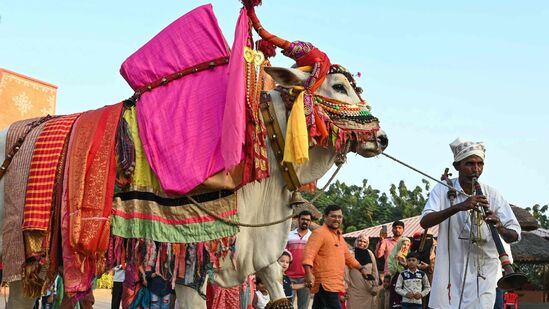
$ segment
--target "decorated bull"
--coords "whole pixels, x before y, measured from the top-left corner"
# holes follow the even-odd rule
[[[124,62],[120,71],[135,92],[132,98],[121,103],[82,113],[20,121],[0,133],[0,163],[0,207],[2,211],[4,281],[10,282],[9,308],[32,308],[34,300],[62,269],[67,302],[72,305],[81,300],[85,306],[93,278],[113,266],[123,264],[126,268],[124,308],[139,300],[140,274],[146,268],[171,281],[181,308],[205,308],[205,283],[207,279],[222,287],[231,287],[241,284],[251,273],[261,277],[269,290],[272,308],[289,308],[281,283],[282,270],[276,261],[284,249],[292,215],[291,198],[303,184],[318,181],[336,162],[342,164],[347,153],[354,152],[364,157],[375,157],[387,147],[388,139],[379,127],[378,119],[372,116],[352,75],[342,66],[331,64],[328,56],[307,42],[288,42],[267,32],[259,22],[252,2],[245,2],[237,24],[234,44],[229,52],[210,5],[197,8],[174,22]],[[267,57],[274,55],[275,46],[297,62],[292,69],[271,67]],[[253,44],[251,25],[263,39]]]

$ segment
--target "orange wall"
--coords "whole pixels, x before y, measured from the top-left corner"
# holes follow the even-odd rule
[[[55,113],[55,109],[57,86],[53,85],[4,69],[0,68],[0,130],[8,127],[13,122],[24,119],[44,116],[48,114],[52,115]]]

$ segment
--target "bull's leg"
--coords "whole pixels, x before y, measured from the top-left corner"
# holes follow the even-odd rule
[[[187,287],[183,285],[176,284],[175,287],[176,297],[176,301],[179,305],[179,309],[206,309],[206,302],[199,294],[195,289]],[[206,294],[206,289],[207,279],[201,289],[202,293]]]
[[[27,297],[24,293],[21,279],[9,283],[9,295],[7,304],[5,309],[33,309],[36,299]]]
[[[256,273],[262,280],[266,286],[268,290],[271,301],[276,303],[287,299],[286,298],[282,284],[282,269],[278,263],[279,262],[275,262],[260,270]]]

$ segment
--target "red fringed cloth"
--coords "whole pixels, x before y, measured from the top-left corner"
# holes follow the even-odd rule
[[[64,271],[65,289],[68,297],[79,299],[90,291],[93,276],[96,272],[102,272],[105,261],[104,255],[108,246],[110,227],[109,221],[114,191],[114,183],[116,174],[115,153],[115,138],[123,104],[119,103],[83,113],[74,124],[69,143],[66,160],[63,199],[61,209],[61,229]]]
[[[79,114],[72,115],[55,118],[47,122],[36,142],[32,157],[27,184],[22,228],[25,234],[26,253],[26,257],[36,256],[44,253],[43,238],[49,228],[52,211],[52,203],[54,196],[54,191],[56,176],[66,140],[74,122],[78,118]]]
[[[115,138],[123,104],[107,106],[100,109],[83,113],[74,126],[68,153],[68,167],[66,176],[69,213],[69,227],[71,247],[84,256],[93,256],[99,253],[103,253],[107,250],[110,229],[109,218],[111,212],[116,172],[115,151]]]

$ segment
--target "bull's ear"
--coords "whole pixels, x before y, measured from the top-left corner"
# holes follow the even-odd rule
[[[276,83],[284,87],[303,86],[305,80],[309,77],[309,73],[307,73],[297,69],[278,67],[265,67],[265,71],[274,79]]]

